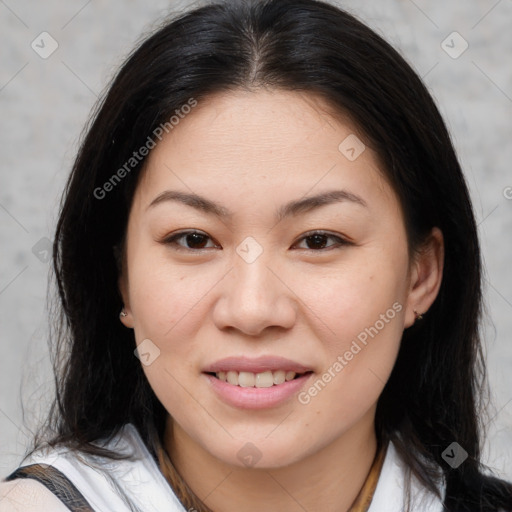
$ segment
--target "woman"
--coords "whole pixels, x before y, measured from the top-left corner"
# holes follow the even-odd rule
[[[49,444],[39,437],[29,458],[2,483],[1,511],[16,501],[19,510],[188,510],[225,512],[237,510],[412,511],[512,511],[512,485],[483,473],[480,458],[479,403],[484,372],[480,346],[481,266],[476,227],[466,184],[445,126],[429,93],[407,63],[375,33],[348,14],[328,4],[311,0],[223,2],[194,10],[169,23],[141,44],[125,63],[97,111],[80,150],[65,193],[55,238],[54,265],[62,307],[56,355],[57,397],[48,420]]]

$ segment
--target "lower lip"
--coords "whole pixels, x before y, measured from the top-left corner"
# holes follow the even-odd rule
[[[276,385],[267,388],[243,387],[233,385],[219,379],[209,374],[204,373],[213,389],[223,401],[235,407],[245,409],[263,409],[273,407],[280,405],[291,397],[299,392],[313,374],[314,373],[308,373],[298,378]]]

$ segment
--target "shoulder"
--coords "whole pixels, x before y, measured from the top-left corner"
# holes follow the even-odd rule
[[[0,482],[0,512],[45,512],[49,510],[53,512],[69,512],[69,510],[56,496],[43,485],[35,480],[27,479],[19,479],[7,482]]]
[[[396,512],[398,504],[399,510],[407,510],[406,504],[407,500],[406,496],[408,473],[404,463],[398,454],[392,442],[388,444],[385,458],[369,511],[370,512]],[[434,493],[424,487],[411,474],[410,489],[411,506],[410,509],[416,512],[441,512],[445,509],[443,505],[443,500]],[[444,479],[438,489],[440,496],[444,498],[445,490]]]
[[[145,446],[134,425],[128,424],[123,426],[120,432],[108,441],[100,440],[94,444],[127,457],[120,460],[80,452],[63,446],[42,449],[32,454],[25,465],[35,464],[48,465],[57,470],[81,495],[93,510],[112,510],[127,512],[140,509],[149,512],[157,512],[164,509],[174,512],[181,512],[185,510],[161,472],[157,464]]]
[[[385,459],[373,497],[369,512],[396,512],[396,510],[408,510],[407,503],[407,483],[410,482],[410,495],[409,510],[416,512],[441,512],[445,511],[444,501],[447,499],[453,509],[462,510],[483,510],[482,504],[486,503],[485,511],[512,512],[512,487],[510,483],[488,475],[480,475],[462,487],[457,488],[457,497],[447,497],[447,483],[441,467],[438,468],[437,494],[424,486],[408,470],[405,463],[399,455],[394,445],[390,442],[387,449]]]

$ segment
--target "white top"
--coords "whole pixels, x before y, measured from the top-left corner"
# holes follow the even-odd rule
[[[144,512],[158,512],[164,510],[171,512],[187,512],[170,487],[139,435],[133,424],[126,424],[120,432],[106,447],[117,452],[131,450],[136,456],[138,460],[110,461],[106,464],[104,458],[80,454],[61,447],[44,452],[34,453],[23,465],[38,463],[50,464],[62,472],[77,488],[96,512],[129,512],[139,509]],[[20,479],[0,483],[0,512],[22,511],[27,512],[69,512],[68,508],[45,487],[40,483],[31,479]],[[392,443],[389,443],[381,472],[370,508],[368,512],[399,512],[403,511],[404,493],[404,467]],[[443,512],[442,502],[433,494],[420,486],[413,477],[411,488],[412,503],[410,508],[415,512]],[[123,492],[131,502],[131,507],[122,496]]]

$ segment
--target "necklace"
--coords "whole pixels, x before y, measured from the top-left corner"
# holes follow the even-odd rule
[[[368,512],[378,482],[385,457],[387,444],[387,442],[378,448],[374,460],[364,483],[358,495],[349,509],[348,512]]]
[[[194,510],[198,512],[212,512],[192,491],[174,467],[166,451],[161,447],[158,453],[159,464],[161,471],[176,495],[186,510]],[[371,467],[362,487],[351,506],[347,512],[367,512],[371,504],[376,487],[378,482],[385,457],[387,442],[378,448]]]

